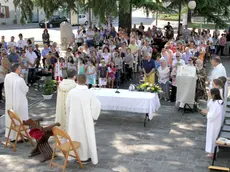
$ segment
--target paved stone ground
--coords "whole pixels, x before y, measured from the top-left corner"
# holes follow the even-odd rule
[[[206,121],[204,117],[197,114],[186,114],[183,116],[172,106],[162,106],[160,110],[155,115],[152,121],[149,122],[145,129],[143,125],[144,115],[120,112],[110,112],[104,111],[97,122],[96,127],[96,134],[99,159],[99,164],[95,166],[91,165],[86,165],[84,170],[80,170],[78,164],[70,160],[67,170],[68,171],[105,172],[113,171],[122,172],[182,172],[206,172],[211,161],[205,157],[204,146],[205,148],[205,135]],[[17,172],[26,171],[37,172],[60,171],[56,168],[49,169],[49,162],[43,163],[38,162],[40,157],[36,157],[32,159],[27,158],[32,147],[29,143],[25,144],[18,144],[17,152],[12,152],[11,148],[4,148],[3,144],[0,145],[0,170]],[[31,117],[44,117],[43,125],[48,125],[54,121],[55,107],[55,96],[52,100],[46,101],[42,101],[33,106],[29,111]],[[217,162],[220,165],[228,166],[230,160],[225,156],[229,155],[229,150],[220,150],[220,157]],[[57,158],[58,163],[63,163],[63,158]],[[0,138],[4,142],[3,134]],[[53,139],[51,139],[51,144],[53,143]]]
[[[201,115],[194,113],[186,114],[182,116],[182,112],[178,112],[171,104],[162,103],[162,107],[154,116],[153,120],[149,122],[145,129],[143,125],[144,115],[120,112],[111,112],[103,111],[95,126],[99,160],[99,164],[95,166],[90,164],[86,165],[84,170],[80,169],[77,163],[70,161],[67,168],[68,172],[80,171],[91,172],[108,172],[112,171],[119,172],[191,172],[208,172],[208,167],[212,161],[205,156],[205,145],[206,119]],[[4,148],[4,144],[0,144],[0,171],[4,171],[21,172],[23,171],[34,172],[62,171],[54,166],[51,170],[48,162],[42,163],[39,162],[39,156],[32,159],[28,158],[29,152],[33,147],[28,143],[24,144],[18,144],[16,153],[9,148]],[[56,99],[54,95],[53,100],[41,100],[41,94],[32,89],[29,95],[29,100],[30,108],[29,112],[31,117],[44,117],[43,125],[51,124],[54,120]],[[230,167],[229,149],[220,149],[216,165],[218,165]],[[63,163],[63,159],[59,156],[56,158],[58,163]],[[0,134],[0,142],[4,141],[4,136]],[[54,141],[51,137],[50,141],[52,145]],[[229,63],[225,61],[226,67]]]

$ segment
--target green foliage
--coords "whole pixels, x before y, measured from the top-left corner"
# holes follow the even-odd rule
[[[13,2],[15,6],[15,7],[19,7],[21,12],[21,16],[20,23],[24,24],[27,21],[32,21],[33,11],[34,5],[33,0],[13,0]]]
[[[106,17],[111,15],[115,17],[117,17],[119,13],[126,14],[130,12],[130,7],[140,8],[144,8],[147,11],[152,11],[154,10],[166,12],[167,11],[171,11],[163,6],[161,2],[161,0],[89,0],[87,4],[86,2],[86,8],[92,8],[93,10],[93,14],[96,16],[98,16],[101,22],[104,23],[106,22]]]
[[[213,22],[217,24],[217,26],[221,27],[225,27],[226,25],[225,19],[229,19],[230,10],[229,9],[230,4],[230,0],[196,0],[196,4],[197,4],[196,8],[194,11],[194,15],[198,15],[207,18],[208,22]],[[169,2],[168,8],[173,9],[178,9],[180,4],[184,5],[182,6],[187,6],[188,2],[188,0],[164,0],[164,2]]]
[[[70,0],[32,0],[34,1],[34,5],[43,9],[46,16],[46,18],[48,18],[52,16],[54,12],[60,9],[61,8],[67,8],[70,12],[70,10],[74,10],[76,12],[77,7],[77,3],[76,2],[78,1]]]
[[[43,95],[51,95],[55,92],[56,88],[55,90],[56,86],[56,81],[54,80],[46,80],[44,86]]]
[[[21,12],[21,17],[20,22],[21,24],[25,24],[26,21],[32,21],[33,13],[33,9],[35,6],[40,8],[43,9],[46,17],[47,18],[51,17],[55,11],[59,10],[61,8],[67,8],[69,12],[71,10],[72,10],[76,12],[77,10],[77,5],[80,0],[58,0],[13,0],[15,7],[19,7]]]

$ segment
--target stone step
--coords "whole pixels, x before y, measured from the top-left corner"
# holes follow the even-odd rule
[[[230,126],[226,125],[224,125],[222,129],[222,131],[230,132]]]
[[[225,118],[230,118],[230,113],[226,112],[225,114]]]
[[[230,107],[226,107],[226,112],[229,112],[230,114]]]
[[[225,120],[225,124],[228,125],[230,125],[230,120]]]
[[[221,132],[220,137],[224,137],[225,138],[230,139],[230,132],[223,132],[225,131]]]
[[[227,102],[227,107],[230,107],[230,101]]]

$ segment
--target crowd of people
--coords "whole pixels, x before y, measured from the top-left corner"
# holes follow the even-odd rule
[[[212,33],[208,30],[195,29],[190,30],[186,27],[180,31],[180,35],[174,40],[173,29],[169,22],[165,29],[165,33],[160,29],[154,26],[145,30],[145,26],[141,23],[138,29],[135,24],[129,35],[125,29],[120,28],[116,31],[111,24],[101,29],[95,26],[86,29],[82,27],[73,35],[73,39],[70,43],[66,53],[62,56],[56,42],[51,43],[47,29],[44,30],[43,37],[44,47],[41,47],[30,40],[25,41],[22,34],[18,35],[19,39],[16,43],[13,35],[8,43],[2,35],[0,46],[1,51],[0,56],[1,61],[0,72],[0,99],[2,102],[2,91],[4,84],[4,79],[7,74],[11,72],[13,66],[13,70],[19,70],[17,64],[21,67],[21,71],[16,73],[21,73],[27,85],[33,85],[36,81],[37,69],[41,68],[51,74],[52,78],[56,80],[59,85],[59,92],[64,92],[66,98],[67,92],[77,86],[73,80],[75,74],[81,76],[81,85],[86,83],[88,87],[97,86],[110,88],[119,87],[120,83],[135,79],[133,74],[139,72],[143,74],[143,81],[152,84],[157,84],[163,89],[163,94],[160,94],[160,98],[166,101],[175,102],[177,90],[177,71],[180,66],[194,66],[198,77],[197,81],[195,101],[197,102],[201,99],[210,100],[208,105],[209,111],[202,110],[201,113],[207,114],[208,120],[208,126],[206,147],[206,151],[212,155],[214,142],[217,137],[224,119],[227,98],[226,71],[221,63],[221,59],[218,55],[229,54],[229,41],[230,30],[221,34],[215,31]],[[209,60],[214,68],[211,78],[208,79],[205,67]],[[66,121],[62,119],[57,119],[63,115],[60,114],[55,117],[58,122],[62,121],[62,128],[67,131]],[[65,100],[58,103],[57,108],[68,106],[63,104]],[[218,127],[212,127],[217,124],[211,121],[218,116]],[[210,82],[210,95],[206,91],[207,82]],[[56,113],[66,113],[59,109]],[[27,92],[27,86],[23,85]],[[98,113],[95,118],[98,118]]]
[[[176,99],[176,72],[178,65],[182,65],[186,64],[196,66],[199,78],[197,89],[197,98],[207,99],[207,94],[205,94],[205,88],[206,74],[204,68],[206,63],[212,55],[220,53],[222,55],[225,49],[229,49],[224,31],[220,36],[215,30],[212,35],[209,30],[194,29],[192,30],[185,28],[181,30],[181,34],[175,40],[173,35],[172,37],[173,29],[169,22],[165,27],[165,33],[160,29],[154,26],[146,30],[142,22],[138,28],[134,25],[129,36],[125,29],[119,28],[117,32],[111,24],[103,28],[99,28],[94,26],[87,29],[81,27],[73,36],[73,40],[70,44],[65,55],[61,56],[59,48],[56,42],[51,43],[49,34],[46,28],[42,36],[44,45],[43,48],[29,40],[25,41],[22,34],[18,34],[19,40],[16,42],[13,35],[8,43],[3,35],[0,43],[1,55],[0,53],[1,63],[1,73],[5,75],[10,72],[10,65],[13,63],[19,63],[22,68],[22,74],[27,84],[31,85],[37,81],[36,74],[37,68],[42,68],[51,73],[52,77],[60,83],[62,79],[67,77],[67,70],[72,69],[76,70],[78,74],[86,74],[87,78],[87,84],[91,87],[95,85],[112,88],[119,86],[119,84],[127,80],[132,80],[134,73],[140,71],[144,73],[144,81],[154,84],[159,84],[162,88],[165,94],[162,98],[173,103]],[[1,81],[0,93],[3,86],[3,81]]]

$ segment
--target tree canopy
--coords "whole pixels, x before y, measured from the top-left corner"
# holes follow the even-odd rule
[[[46,18],[48,18],[53,15],[53,13],[61,8],[67,8],[68,10],[72,10],[76,11],[78,3],[80,0],[79,1],[75,0],[76,1],[72,0],[14,0],[13,2],[15,6],[15,7],[19,7],[21,10],[21,17],[20,21],[21,23],[25,23],[25,21],[32,20],[33,12],[33,8],[36,7],[34,6],[39,7],[44,10],[44,11]]]
[[[53,13],[61,8],[65,8],[65,9],[77,11],[77,5],[84,5],[85,9],[92,8],[93,14],[98,17],[101,22],[105,22],[107,16],[117,16],[123,14],[127,14],[131,15],[130,12],[130,8],[134,7],[139,8],[143,8],[147,11],[151,11],[172,12],[172,10],[178,9],[179,5],[187,6],[188,0],[13,0],[15,7],[21,8],[21,23],[23,23],[27,20],[32,20],[33,9],[35,6],[39,7],[43,9],[47,18],[53,15]],[[229,19],[230,10],[229,9],[230,0],[196,0],[197,6],[193,14],[205,17],[210,21],[214,22],[218,25],[226,25],[226,20]],[[166,8],[163,4],[166,3],[165,2],[169,4]]]
[[[229,15],[230,13],[229,8],[230,4],[230,0],[196,0],[196,3],[197,5],[194,11],[194,15],[202,16],[203,17],[207,18],[208,21],[216,23],[217,25],[221,27],[226,26],[226,20],[229,20]],[[164,2],[168,2],[169,4],[167,7],[171,9],[178,9],[180,4],[184,5],[182,6],[187,6],[188,2],[188,0],[164,0]]]

